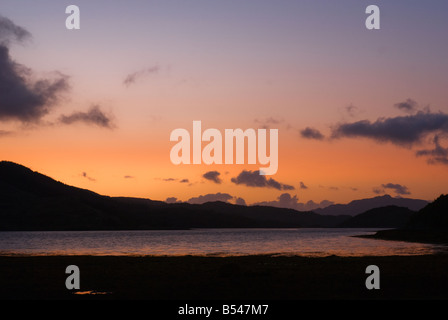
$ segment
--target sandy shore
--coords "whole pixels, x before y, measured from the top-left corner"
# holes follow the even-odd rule
[[[256,256],[230,257],[203,257],[193,256],[171,257],[81,256],[30,256],[0,257],[0,299],[134,299],[167,300],[202,300],[225,299],[237,300],[258,299],[264,300],[329,299],[448,299],[448,255],[428,255],[424,256],[359,257],[333,257],[319,258]],[[80,268],[81,292],[91,291],[104,294],[76,294],[65,287],[66,274],[64,269],[69,265],[76,265]],[[380,290],[367,290],[365,284],[367,276],[365,270],[368,265],[377,265],[380,269]]]

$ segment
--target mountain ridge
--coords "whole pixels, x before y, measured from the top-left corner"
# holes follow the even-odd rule
[[[346,204],[337,204],[331,205],[327,207],[313,210],[316,213],[326,215],[338,215],[342,212],[347,215],[354,216],[362,213],[374,208],[384,207],[388,206],[392,206],[405,207],[413,211],[417,211],[421,209],[429,203],[428,201],[419,199],[404,198],[398,197],[392,197],[387,194],[386,195],[370,198],[360,199],[354,200]]]
[[[140,230],[163,229],[218,228],[299,228],[322,227],[327,228],[338,227],[354,218],[349,215],[326,215],[310,211],[298,211],[294,209],[255,205],[249,206],[238,205],[225,202],[207,202],[203,204],[172,203],[142,198],[104,196],[89,190],[68,185],[14,162],[2,161],[0,165],[0,230]],[[384,220],[382,226],[392,228],[405,222],[403,217],[376,218],[370,221]],[[376,227],[376,225],[364,219],[362,227]],[[388,209],[377,208],[377,216],[384,215]],[[370,202],[370,199],[360,199],[356,203]]]

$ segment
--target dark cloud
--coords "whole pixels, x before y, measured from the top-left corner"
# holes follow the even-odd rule
[[[236,205],[240,205],[245,206],[247,205],[245,200],[242,198],[238,197],[237,199],[236,197],[235,203]]]
[[[308,189],[308,188],[301,180],[300,183],[300,189]]]
[[[124,178],[127,179],[133,179],[134,177],[129,175],[125,175]]]
[[[218,184],[222,183],[222,180],[219,178],[220,174],[218,171],[210,171],[203,174],[203,178],[204,178]]]
[[[0,17],[0,43],[3,43],[8,44],[10,40],[15,40],[19,42],[22,42],[26,40],[31,38],[31,34],[25,29],[21,27],[16,25],[9,19],[5,17],[1,16]]]
[[[146,76],[151,74],[158,73],[160,68],[158,67],[160,66],[152,66],[154,67],[147,68],[133,73],[128,75],[123,82],[124,85],[129,86],[132,84],[133,84],[138,80]]]
[[[311,200],[306,203],[300,203],[296,195],[292,196],[288,193],[283,193],[276,200],[272,201],[267,201],[254,203],[253,205],[269,206],[294,209],[300,211],[310,211],[319,208],[323,208],[333,204],[335,203],[324,199],[321,203],[316,203]]]
[[[189,183],[189,179],[183,179],[179,181],[181,182],[179,183]]]
[[[238,185],[242,184],[251,187],[261,187],[274,188],[280,190],[293,190],[296,189],[292,186],[280,183],[275,180],[271,178],[267,179],[265,175],[260,175],[258,170],[256,171],[249,171],[243,170],[237,177],[231,178],[232,182]]]
[[[401,110],[409,113],[415,111],[417,104],[414,100],[410,99],[407,99],[406,101],[394,104],[394,108],[395,107]]]
[[[254,203],[253,205],[269,206],[287,208],[296,209],[298,204],[298,199],[296,195],[292,196],[288,193],[283,193],[276,199],[278,200],[270,201],[266,201]]]
[[[309,139],[322,140],[324,139],[324,135],[318,130],[313,128],[308,127],[300,131],[301,136],[304,138]]]
[[[68,77],[56,72],[52,79],[40,79],[32,81],[31,79],[35,78],[31,69],[17,63],[11,59],[9,52],[9,44],[12,39],[21,42],[31,37],[30,33],[24,29],[16,25],[10,20],[0,16],[0,120],[15,120],[27,123],[33,122],[37,122],[51,110],[60,100],[62,95],[69,90]]]
[[[166,178],[161,180],[168,182],[172,181],[176,181],[178,179],[172,178]]]
[[[111,118],[111,116],[107,115],[102,111],[98,105],[93,105],[87,112],[83,112],[77,111],[69,115],[61,115],[58,121],[64,124],[83,123],[90,125],[96,125],[100,127],[107,128],[111,129],[115,127],[115,126]]]
[[[382,184],[382,187],[385,189],[390,189],[394,190],[394,192],[400,195],[406,195],[411,194],[406,186],[405,186],[398,184],[388,183],[386,184]]]
[[[295,190],[295,187],[290,185],[282,184],[281,183],[282,189],[283,190]]]
[[[439,136],[437,135],[436,134],[433,140],[434,146],[435,144],[434,149],[419,150],[416,152],[416,156],[423,156],[428,157],[428,160],[427,160],[429,164],[436,164],[438,163],[448,165],[448,148],[445,148],[441,146],[439,140]]]
[[[233,199],[234,197],[229,194],[225,193],[220,193],[212,194],[201,195],[197,197],[190,198],[187,202],[191,204],[203,204],[203,203],[216,201],[229,202],[229,200]]]
[[[372,139],[381,142],[390,142],[397,145],[404,146],[411,146],[416,143],[420,143],[425,136],[431,133],[441,132],[448,133],[448,114],[440,112],[436,113],[420,111],[413,115],[388,118],[381,118],[373,122],[366,120],[359,121],[351,123],[346,123],[340,124],[333,128],[332,138],[353,137],[363,137]]]
[[[88,176],[86,172],[84,172],[80,175],[83,177],[91,181],[96,181],[96,179],[92,178],[93,177]]]
[[[183,202],[179,200],[175,197],[169,197],[164,201],[167,203],[181,203]]]

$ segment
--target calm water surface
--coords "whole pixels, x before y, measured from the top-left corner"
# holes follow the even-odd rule
[[[164,231],[56,231],[34,232],[0,232],[0,255],[153,255],[218,255],[277,254],[312,256],[318,256],[337,255],[341,256],[386,255],[414,255],[439,253],[447,251],[445,246],[358,238],[351,236],[371,234],[375,233],[379,229],[319,229],[207,229]]]

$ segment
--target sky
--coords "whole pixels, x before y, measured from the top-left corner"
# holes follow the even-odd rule
[[[171,202],[219,200],[243,204],[270,204],[303,210],[386,194],[432,201],[448,189],[448,44],[446,40],[448,1],[379,1],[342,0],[338,1],[258,0],[88,1],[2,0],[0,9],[0,159],[19,163],[64,183],[91,190],[104,195],[139,197]],[[193,121],[201,121],[203,129],[278,129],[278,171],[272,176],[259,176],[260,164],[172,164],[169,153],[175,142],[170,141],[170,133],[177,128],[192,130]],[[365,26],[366,6],[376,4],[380,10],[380,30],[368,30]],[[67,30],[65,8],[76,4],[80,10],[80,30]]]

